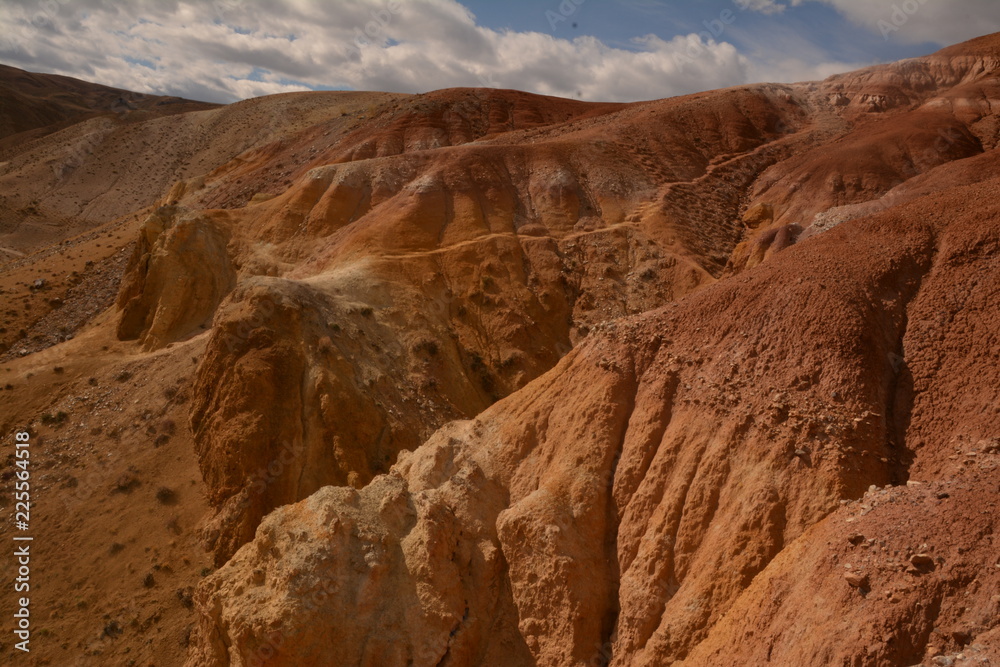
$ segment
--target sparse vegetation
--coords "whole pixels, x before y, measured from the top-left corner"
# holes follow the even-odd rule
[[[130,493],[141,484],[138,478],[132,473],[126,473],[117,479],[112,489],[112,493]]]
[[[181,589],[177,589],[175,593],[182,607],[187,609],[191,609],[194,607],[193,594],[193,589],[190,587]]]
[[[120,625],[117,621],[112,620],[106,624],[103,630],[103,635],[113,639],[117,638],[121,635],[123,631]]]
[[[169,505],[176,504],[178,497],[175,491],[167,487],[160,487],[155,494],[158,502],[165,505]]]
[[[53,426],[60,426],[65,422],[68,417],[67,413],[63,411],[60,411],[54,414],[46,413],[41,416],[41,422],[46,425]]]
[[[436,356],[439,351],[439,347],[437,341],[429,338],[425,338],[420,340],[413,345],[413,352],[417,354],[425,354],[429,356]]]

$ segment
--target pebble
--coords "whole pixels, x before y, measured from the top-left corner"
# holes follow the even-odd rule
[[[851,587],[855,588],[864,589],[868,587],[869,581],[868,576],[853,572],[848,572],[843,575],[845,580]]]

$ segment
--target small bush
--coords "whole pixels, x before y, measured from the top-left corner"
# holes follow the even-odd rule
[[[119,637],[123,631],[120,625],[117,621],[111,621],[105,625],[103,632],[105,636],[113,639]]]
[[[60,411],[55,414],[47,413],[43,414],[41,418],[42,423],[46,425],[58,426],[64,423],[68,417],[67,413]]]
[[[414,344],[413,349],[414,353],[424,353],[430,356],[436,356],[439,351],[439,347],[436,341],[429,339],[423,339]]]
[[[160,487],[156,493],[156,499],[162,504],[171,505],[176,503],[178,499],[175,491],[167,487]]]
[[[130,493],[141,484],[135,475],[127,473],[118,478],[112,490],[112,493]]]
[[[192,609],[194,605],[192,588],[189,587],[184,589],[177,589],[176,595],[181,605],[187,609]]]

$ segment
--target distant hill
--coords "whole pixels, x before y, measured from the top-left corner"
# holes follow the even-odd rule
[[[0,140],[22,133],[36,131],[30,137],[37,138],[89,117],[140,109],[154,112],[158,115],[167,115],[180,112],[212,108],[218,105],[178,98],[143,94],[84,81],[60,75],[35,73],[0,64]]]

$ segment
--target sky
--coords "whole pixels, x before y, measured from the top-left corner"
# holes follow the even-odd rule
[[[594,101],[648,100],[747,83],[815,80],[865,66],[928,54],[951,44],[1000,30],[1000,0],[532,0],[267,0],[0,0],[0,63],[32,71],[61,74],[131,90],[218,102],[299,90],[374,90],[415,93],[460,86],[499,87]]]

